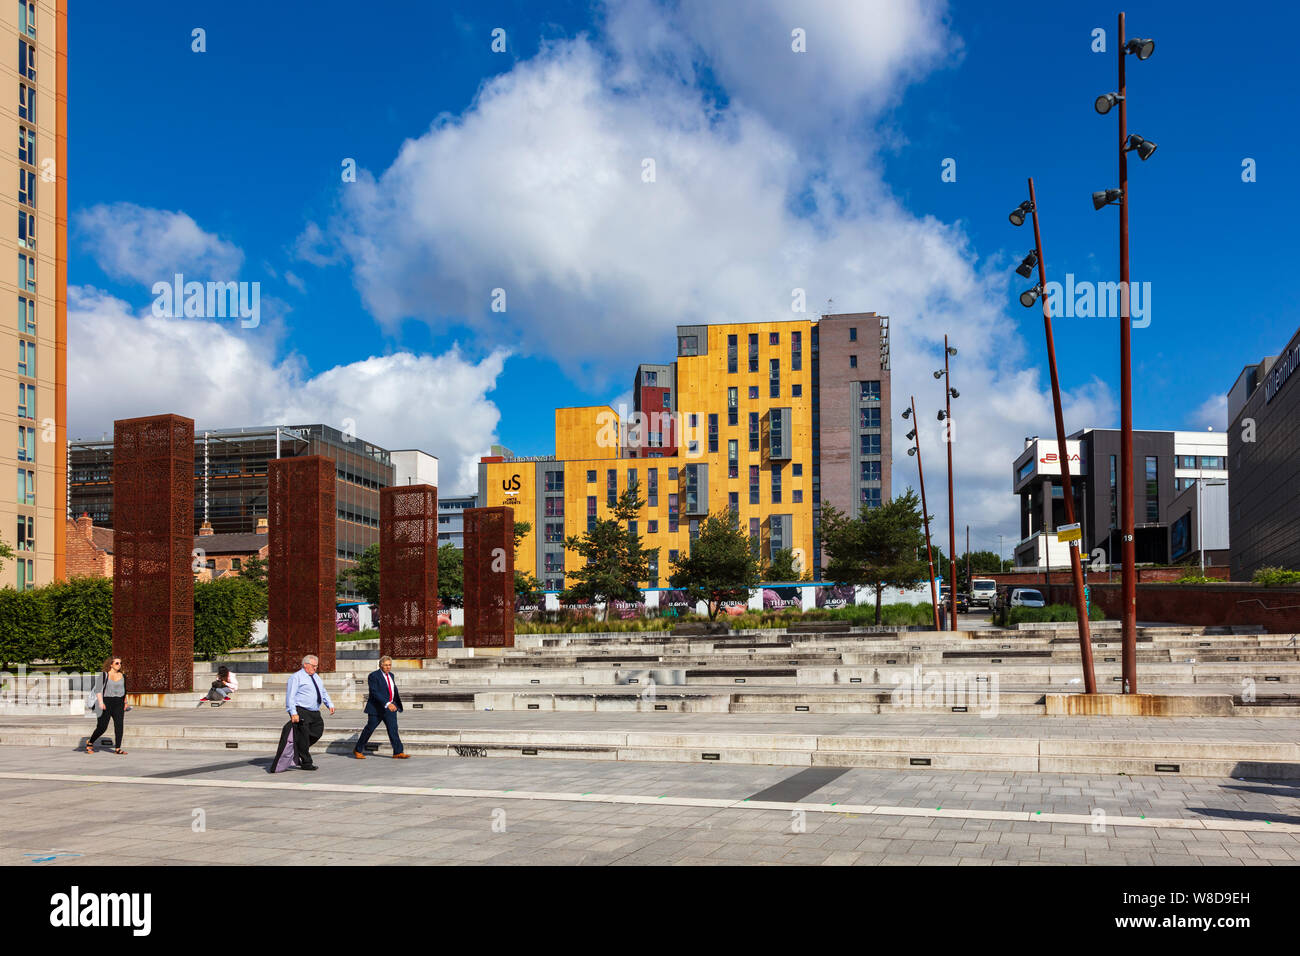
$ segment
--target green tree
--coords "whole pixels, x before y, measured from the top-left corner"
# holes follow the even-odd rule
[[[239,577],[253,585],[260,596],[257,607],[259,620],[268,617],[269,571],[267,560],[255,554],[244,561]]]
[[[336,586],[338,592],[356,591],[367,603],[375,604],[379,603],[380,587],[380,547],[377,543],[368,547],[358,558],[355,564],[338,575]]]
[[[787,548],[778,550],[761,570],[762,581],[773,582],[812,581],[811,572],[799,568],[793,549]]]
[[[747,600],[751,589],[760,583],[759,565],[751,550],[749,536],[740,530],[737,515],[728,511],[725,516],[706,516],[700,525],[698,538],[693,542],[687,555],[674,561],[669,581],[670,587],[684,590],[688,599],[693,602],[707,602],[709,620],[714,620],[724,603]],[[787,577],[773,580],[792,580]]]
[[[1,540],[0,541],[0,570],[2,570],[4,566],[4,561],[13,559],[14,554],[10,546]]]
[[[437,553],[438,587],[438,597],[440,609],[447,609],[463,606],[464,585],[463,562],[463,551],[448,543],[440,546]]]
[[[575,583],[563,591],[562,598],[567,602],[589,601],[593,603],[607,603],[612,600],[634,602],[642,600],[639,582],[649,580],[649,558],[659,550],[641,548],[640,537],[629,529],[628,523],[636,520],[645,502],[640,497],[636,488],[629,488],[620,498],[610,518],[600,519],[582,536],[569,536],[565,542],[566,548],[585,560],[566,574]]]
[[[923,520],[917,495],[910,487],[905,493],[874,509],[863,506],[857,519],[851,519],[833,506],[823,505],[822,516],[823,541],[830,558],[826,571],[826,579],[840,583],[874,587],[876,595],[876,625],[881,623],[882,594],[885,587],[910,587],[925,579],[928,572],[924,548]]]

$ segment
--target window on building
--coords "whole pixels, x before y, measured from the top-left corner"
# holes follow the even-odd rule
[[[611,507],[615,506],[618,500],[617,479],[617,469],[607,469],[607,504]]]
[[[752,464],[749,468],[749,504],[759,504],[759,479],[760,467]]]
[[[32,123],[36,123],[36,103],[35,88],[20,82],[19,89],[19,117]]]
[[[18,285],[20,290],[32,292],[36,291],[36,263],[35,258],[24,253],[18,253]]]
[[[668,553],[669,557],[670,567],[678,561],[679,553],[678,549],[669,549]]]
[[[18,430],[18,445],[17,460],[21,462],[35,462],[35,427],[19,425]]]
[[[559,497],[545,497],[544,512],[545,516],[550,517],[562,517],[564,513],[564,499]]]
[[[749,415],[749,451],[753,452],[759,451],[760,433],[759,413],[752,411]]]
[[[628,520],[628,532],[631,537],[634,538],[638,537],[638,522],[635,520]]]
[[[634,469],[630,468],[627,471],[627,489],[634,492],[639,486],[638,472]]]
[[[1159,523],[1160,517],[1158,461],[1157,456],[1146,456],[1145,461],[1146,493],[1146,522],[1151,523]]]
[[[596,496],[587,496],[587,526],[589,531],[594,529],[597,519],[597,500]]]
[[[734,439],[728,439],[728,478],[733,479],[738,478],[738,441]]]
[[[756,557],[759,555],[761,546],[761,530],[760,519],[755,517],[750,519],[749,524],[749,533],[751,554]]]
[[[754,400],[758,399],[758,386],[749,386],[748,397],[750,400]]]
[[[19,418],[36,419],[36,386],[31,384],[19,383],[18,390],[18,400],[17,413]]]
[[[678,467],[670,467],[668,470],[668,480],[671,484],[677,482],[678,478]]]
[[[1225,468],[1225,459],[1220,456],[1202,456],[1200,460],[1200,467],[1204,469],[1212,469],[1221,470]]]
[[[34,526],[34,518],[30,516],[18,515],[17,520],[17,527],[16,550],[21,551],[32,551],[36,550]]]
[[[23,591],[35,586],[34,575],[34,561],[30,559],[19,558],[16,562],[17,568],[17,590]]]
[[[19,340],[19,351],[17,373],[22,376],[35,377],[36,373],[35,361],[36,357],[36,344],[25,340]]]
[[[653,371],[645,371],[643,374],[643,386],[653,386],[657,385],[657,372]]]
[[[781,470],[779,465],[773,465],[771,472],[771,501],[775,504],[781,502],[782,488]]]
[[[719,447],[718,428],[718,415],[710,413],[708,417],[708,449],[710,453],[716,453]]]
[[[801,331],[791,331],[791,348],[792,352],[791,365],[791,371],[800,371],[802,367],[802,346]]]
[[[32,208],[36,207],[36,172],[20,167],[18,173],[19,178],[18,195],[18,202]]]
[[[864,456],[871,455],[881,455],[881,434],[865,434],[860,436],[861,450],[860,454]]]
[[[33,38],[36,36],[36,13],[34,0],[19,0],[19,32]]]
[[[802,503],[803,499],[803,494],[801,489],[792,489],[791,494],[791,499],[792,503]]]
[[[861,399],[865,401],[880,401],[881,397],[881,383],[877,380],[869,380],[860,382],[861,390]]]
[[[861,462],[861,480],[865,482],[881,481],[882,463],[878,460]]]
[[[770,414],[769,445],[771,458],[782,458],[786,456],[786,451],[784,447],[783,418],[779,411],[774,409]]]
[[[699,519],[689,519],[689,539],[692,544],[699,538],[699,527],[700,523]]]
[[[654,534],[658,533],[658,520],[651,519],[647,521],[647,534]]]
[[[35,475],[33,470],[18,468],[17,473],[17,504],[35,504]]]
[[[679,356],[694,356],[698,355],[698,337],[693,334],[688,336],[679,336]]]
[[[670,493],[668,497],[669,521],[669,532],[674,533],[678,532],[679,516],[679,495],[676,493]]]
[[[552,544],[563,543],[564,539],[564,526],[563,522],[546,522],[544,525],[544,542]]]
[[[20,295],[18,299],[18,332],[36,336],[36,307],[34,301]]]
[[[647,507],[658,507],[658,467],[648,469],[647,474]]]
[[[748,369],[750,373],[758,372],[758,334],[749,334],[748,339]]]
[[[881,507],[881,488],[863,488],[861,494],[862,503],[873,509]]]
[[[36,80],[36,47],[23,39],[19,39],[19,76],[32,80]]]
[[[736,426],[738,423],[738,389],[735,387],[728,387],[728,426]]]
[[[23,248],[34,249],[36,244],[36,219],[33,214],[24,210],[18,210],[18,245]]]
[[[849,364],[850,368],[857,368],[857,357],[855,354],[849,356]]]
[[[544,573],[549,574],[554,574],[563,573],[564,569],[564,553],[562,552],[545,552],[543,556],[544,562]]]
[[[587,470],[587,483],[595,483],[597,480],[597,474],[596,470]]]
[[[737,373],[738,369],[738,354],[737,336],[733,334],[727,336],[727,373]]]
[[[564,492],[564,475],[563,471],[546,471],[544,474],[544,488],[545,492]]]
[[[803,475],[802,467],[802,463],[792,463],[792,476],[799,477]]]
[[[37,165],[35,145],[35,134],[33,130],[20,126],[18,130],[18,157],[20,161],[33,165]]]
[[[231,564],[232,570],[238,571],[242,571],[242,559],[238,557],[233,557],[231,560]]]
[[[663,409],[671,410],[671,394],[670,390],[664,390],[662,398],[662,405]]]
[[[791,385],[791,396],[796,398],[801,397],[802,393],[802,388],[801,384],[796,383]]]
[[[879,428],[881,423],[880,406],[860,407],[860,429]]]
[[[738,492],[728,492],[728,509],[734,514],[738,514],[739,510],[739,497]]]
[[[780,396],[780,368],[779,359],[770,359],[769,386],[769,397],[776,398]]]

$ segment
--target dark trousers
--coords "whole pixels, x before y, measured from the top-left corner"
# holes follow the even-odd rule
[[[385,725],[394,756],[404,752],[397,725],[397,712],[390,711],[385,707],[380,709],[377,714],[374,710],[367,710],[368,718],[367,724],[356,744],[355,751],[364,753],[364,749],[381,720]]]
[[[294,743],[296,759],[303,766],[311,766],[313,762],[308,749],[322,737],[324,729],[324,722],[319,710],[310,710],[298,705],[297,710],[299,720],[294,726]]]
[[[106,732],[111,717],[114,726],[115,742],[115,749],[121,749],[123,728],[125,697],[103,697],[104,708],[99,716],[93,733],[87,743],[92,745]]]

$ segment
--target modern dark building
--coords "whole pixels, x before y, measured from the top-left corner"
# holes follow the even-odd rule
[[[1248,580],[1260,568],[1274,566],[1300,570],[1300,373],[1300,329],[1279,354],[1243,369],[1228,395],[1228,457],[1230,474],[1231,572],[1234,580]]]
[[[1227,480],[1227,436],[1221,432],[1133,431],[1135,551],[1137,563],[1165,564],[1199,559],[1200,543],[1196,528],[1205,536],[1207,563],[1221,565],[1227,562],[1226,519],[1226,499],[1208,485]],[[1099,564],[1118,563],[1121,555],[1120,524],[1120,482],[1121,432],[1117,429],[1086,429],[1069,436],[1067,442],[1076,518],[1082,527],[1082,550],[1091,557],[1100,548]],[[1013,490],[1021,499],[1021,538],[1014,551],[1017,567],[1068,566],[1068,545],[1057,540],[1055,531],[1067,521],[1057,440],[1032,436],[1013,466]],[[1178,521],[1178,539],[1171,538],[1171,525]]]
[[[267,518],[268,466],[273,458],[318,455],[334,460],[336,470],[336,557],[339,572],[352,565],[367,548],[379,541],[379,489],[394,484],[395,470],[388,450],[323,424],[207,430],[195,434],[195,534],[256,534],[261,520]],[[68,450],[69,502],[74,514],[88,514],[96,527],[113,528],[113,440],[71,441]]]

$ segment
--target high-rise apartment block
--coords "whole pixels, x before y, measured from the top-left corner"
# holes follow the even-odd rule
[[[873,313],[826,315],[816,320],[677,326],[677,359],[672,363],[639,365],[634,380],[632,410],[599,406],[556,409],[555,456],[519,459],[502,449],[480,461],[478,502],[484,507],[508,505],[533,527],[520,546],[517,567],[535,574],[549,591],[563,589],[568,569],[564,537],[581,534],[610,511],[628,487],[635,487],[646,504],[633,525],[646,547],[659,549],[646,586],[666,587],[674,558],[687,553],[706,515],[734,514],[762,561],[787,548],[818,579],[825,562],[819,530],[821,509],[827,502],[852,515],[889,499],[891,449],[888,319]]]

